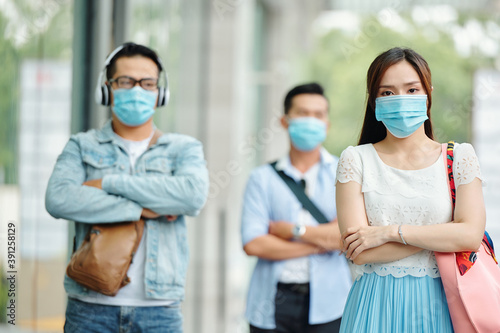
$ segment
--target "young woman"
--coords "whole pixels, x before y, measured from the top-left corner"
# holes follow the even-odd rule
[[[379,55],[370,66],[367,76],[368,97],[364,122],[358,146],[348,148],[342,153],[337,171],[337,199],[338,219],[343,241],[343,252],[352,261],[356,279],[348,298],[342,321],[341,332],[453,332],[445,295],[433,251],[449,252],[474,251],[479,248],[485,226],[485,218],[480,169],[474,150],[470,144],[456,144],[454,152],[454,172],[456,191],[456,208],[452,222],[452,207],[442,153],[442,145],[433,140],[430,112],[432,97],[431,75],[427,62],[412,49],[393,48]]]

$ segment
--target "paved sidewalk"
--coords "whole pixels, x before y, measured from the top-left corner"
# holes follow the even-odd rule
[[[12,332],[19,333],[62,333],[64,324],[64,317],[52,317],[50,318],[42,318],[36,321],[30,321],[26,320],[16,321],[16,325],[4,324],[0,324],[0,333],[8,333]]]

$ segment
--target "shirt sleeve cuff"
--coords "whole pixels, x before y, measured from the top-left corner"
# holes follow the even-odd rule
[[[143,208],[135,202],[131,201],[130,202],[129,209],[127,209],[127,215],[131,216],[125,220],[129,221],[136,221],[140,219],[142,215]]]

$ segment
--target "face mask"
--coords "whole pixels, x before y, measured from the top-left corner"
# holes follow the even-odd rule
[[[299,150],[304,151],[311,151],[319,145],[325,140],[326,136],[326,130],[327,126],[325,122],[313,117],[299,117],[301,118],[290,119],[288,120],[289,124],[288,130],[290,137],[293,146]]]
[[[390,96],[376,98],[376,104],[375,113],[377,121],[382,121],[389,132],[397,138],[406,138],[412,134],[428,119],[427,114],[427,95],[394,95]]]
[[[113,90],[113,98],[114,104],[112,107],[113,112],[122,123],[129,126],[138,126],[144,124],[155,112],[154,106],[156,105],[157,96],[157,92],[149,91],[137,86],[130,89],[121,89]]]

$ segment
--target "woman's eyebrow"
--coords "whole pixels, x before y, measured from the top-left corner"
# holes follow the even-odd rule
[[[404,86],[408,86],[417,84],[421,84],[421,82],[419,81],[413,81],[405,83],[404,82]],[[380,84],[379,89],[384,88],[395,88],[395,86],[393,85],[381,85]]]

